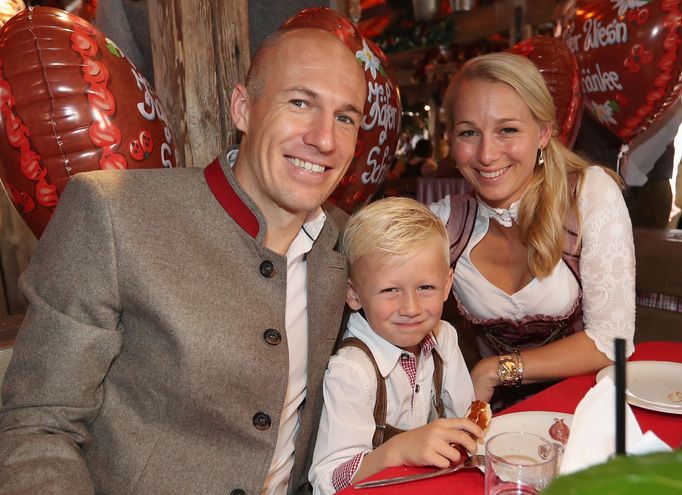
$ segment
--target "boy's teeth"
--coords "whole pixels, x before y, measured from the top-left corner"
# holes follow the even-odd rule
[[[301,168],[314,173],[320,173],[324,172],[325,168],[323,166],[309,162],[293,157],[287,157],[288,160],[297,167]]]
[[[497,177],[501,175],[506,171],[508,167],[499,170],[495,172],[485,172],[479,169],[479,173],[482,177],[487,178],[493,178]]]

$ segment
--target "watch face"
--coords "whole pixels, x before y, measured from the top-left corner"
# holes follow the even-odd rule
[[[517,371],[516,367],[514,363],[510,361],[506,361],[499,364],[499,374],[500,378],[503,382],[514,381],[517,377]]]

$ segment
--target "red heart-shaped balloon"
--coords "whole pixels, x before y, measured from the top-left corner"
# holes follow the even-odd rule
[[[554,37],[546,36],[534,36],[516,44],[508,51],[528,57],[542,74],[555,103],[557,114],[556,118],[559,125],[559,138],[566,146],[570,147],[574,144],[580,125],[582,113],[582,95],[580,85],[580,75],[577,62],[573,54],[562,40]]]
[[[93,26],[77,16],[55,8],[35,7],[23,11],[10,19],[0,30],[0,176],[14,205],[37,237],[41,235],[69,178],[76,173],[98,169],[113,170],[132,168],[171,167],[176,165],[174,141],[162,107],[149,84],[117,47]]]
[[[352,51],[363,66],[367,88],[367,97],[363,111],[364,117],[359,130],[355,156],[346,173],[329,199],[349,214],[369,201],[384,179],[390,167],[397,146],[402,110],[398,90],[387,71],[387,58],[380,49],[370,40],[364,38],[350,20],[333,10],[325,7],[314,7],[302,11],[286,21],[279,29],[312,28],[323,29],[338,37]]]
[[[644,0],[630,1],[622,0],[600,1],[578,0],[575,7],[575,14],[567,25],[564,40],[575,55],[581,70],[581,81],[585,105],[598,121],[626,143],[661,117],[678,97],[682,88],[682,13],[679,0]]]

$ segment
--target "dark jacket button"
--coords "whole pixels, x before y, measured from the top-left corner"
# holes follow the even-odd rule
[[[274,265],[271,261],[267,260],[266,260],[261,263],[259,268],[260,270],[261,275],[267,278],[269,278],[273,276],[274,272]]]
[[[246,493],[244,490],[240,489],[235,489],[230,492],[230,495],[246,495]]]
[[[253,418],[253,423],[256,428],[260,430],[266,430],[270,428],[271,424],[271,420],[270,416],[266,413],[261,411],[255,414]]]
[[[275,346],[281,343],[282,338],[280,332],[274,329],[267,329],[263,335],[266,342],[271,345]]]

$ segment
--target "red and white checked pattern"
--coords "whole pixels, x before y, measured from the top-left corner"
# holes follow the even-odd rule
[[[414,400],[417,366],[416,357],[408,353],[403,353],[401,356],[400,363],[408,378],[412,388],[411,407],[414,405]],[[428,358],[436,342],[430,333],[423,340],[421,344],[421,350],[424,356]]]
[[[335,468],[332,475],[332,482],[335,490],[339,491],[349,486],[350,486],[352,478],[358,469],[364,453],[359,453],[352,458]]]
[[[428,357],[435,346],[436,345],[436,341],[432,335],[433,334],[428,334],[423,340],[421,344],[421,349],[424,356]]]
[[[410,384],[414,389],[416,379],[416,370],[417,366],[416,357],[408,353],[402,353],[400,361],[401,366],[409,378]],[[424,356],[428,357],[435,345],[435,340],[429,333],[423,340],[421,344],[421,349]]]

